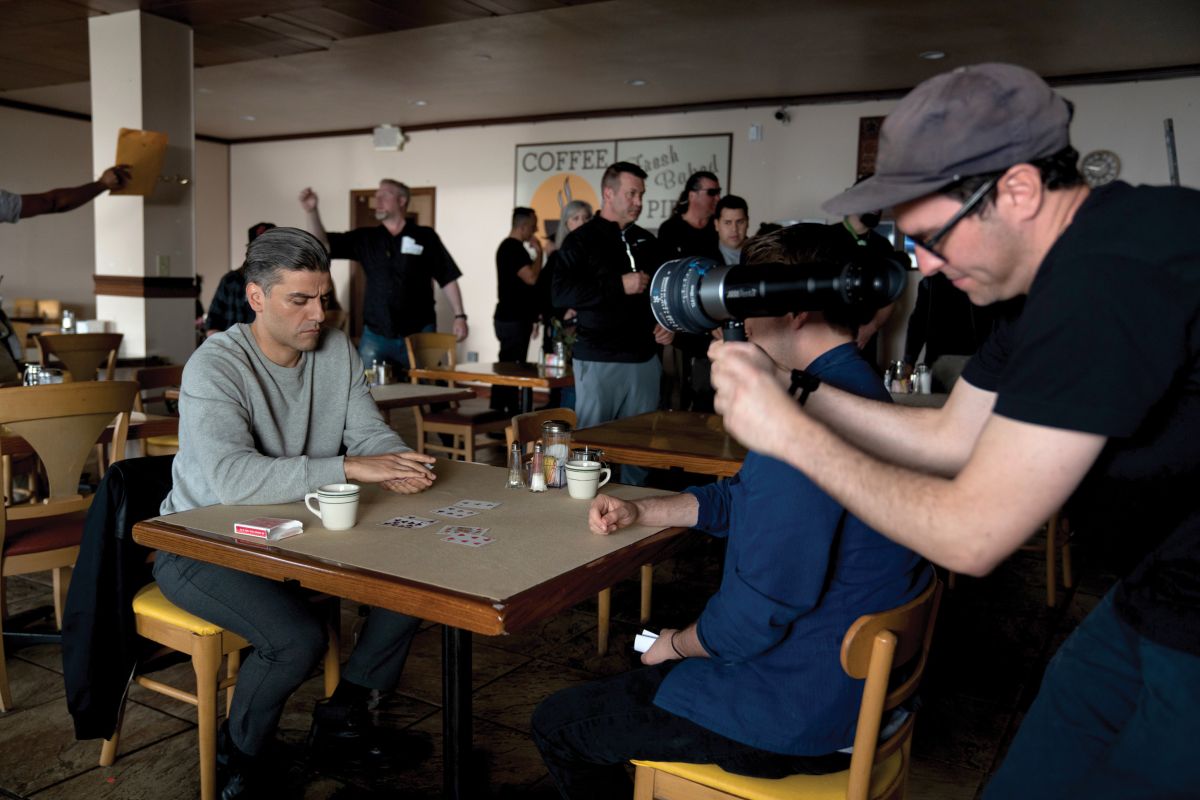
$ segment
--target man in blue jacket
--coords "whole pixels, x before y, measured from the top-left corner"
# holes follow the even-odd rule
[[[737,476],[678,494],[627,501],[603,494],[593,501],[588,517],[591,530],[604,536],[636,523],[658,526],[689,526],[729,539],[722,583],[696,622],[681,630],[666,629],[642,659],[645,668],[559,692],[544,701],[533,714],[534,737],[563,797],[573,800],[630,796],[631,786],[623,765],[631,758],[715,763],[732,772],[763,777],[834,771],[848,766],[848,756],[838,751],[852,744],[862,684],[847,677],[840,667],[839,650],[844,632],[857,617],[900,605],[916,597],[930,579],[923,559],[886,539],[851,515],[800,472],[775,459],[751,451]],[[888,402],[888,394],[853,342],[857,328],[874,310],[839,309],[746,320],[747,337],[785,368],[804,371],[851,393]],[[746,263],[804,263],[854,257],[835,233],[821,225],[798,225],[753,240],[746,246]]]

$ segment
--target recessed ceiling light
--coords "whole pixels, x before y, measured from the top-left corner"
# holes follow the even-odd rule
[[[428,105],[427,101],[422,99],[418,99],[410,101],[411,105],[418,107],[423,107]]]
[[[205,87],[197,87],[197,94],[212,94],[213,90],[209,88]]]
[[[641,87],[647,85],[647,81],[643,79],[638,78],[635,78],[627,80],[627,84],[631,86],[637,87]]]
[[[475,55],[475,58],[480,61],[491,61],[493,57],[489,54],[485,53],[480,53]]]
[[[934,61],[943,59],[946,55],[945,51],[935,50],[930,50],[919,53],[919,58],[926,60]]]
[[[239,118],[243,121],[252,122],[256,121],[256,117],[253,115],[243,115]]]

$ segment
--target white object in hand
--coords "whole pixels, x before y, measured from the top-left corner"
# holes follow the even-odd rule
[[[634,648],[636,652],[643,653],[647,652],[653,644],[658,639],[658,634],[654,633],[650,630],[644,629],[641,634],[635,635]]]
[[[307,509],[320,518],[325,529],[333,531],[350,529],[355,525],[359,500],[359,488],[356,484],[341,483],[322,485],[317,491],[306,494],[304,500]],[[317,509],[311,504],[314,498],[318,504]]]

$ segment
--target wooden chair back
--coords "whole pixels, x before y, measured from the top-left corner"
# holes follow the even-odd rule
[[[573,430],[577,425],[577,415],[572,409],[560,408],[551,408],[515,415],[506,431],[507,451],[511,451],[512,444],[518,441],[523,443],[525,452],[531,452],[535,441],[541,437],[542,423],[551,420],[562,420],[568,422]]]
[[[909,699],[918,689],[927,663],[941,594],[941,581],[934,577],[927,589],[909,603],[891,610],[862,616],[851,625],[842,641],[841,665],[849,677],[865,680],[849,773],[847,798],[868,798],[872,768],[902,747],[906,761],[916,716],[910,713],[897,730],[881,741],[879,735],[883,716]],[[893,668],[907,666],[906,676],[897,686],[889,687]],[[906,776],[909,766],[905,762],[900,774]]]
[[[68,334],[48,332],[39,334],[35,337],[41,351],[41,366],[49,366],[50,355],[57,357],[74,381],[94,381],[98,370],[104,364],[105,380],[113,380],[117,352],[124,335],[119,333],[102,333]]]
[[[11,433],[21,436],[37,454],[44,467],[49,487],[49,495],[41,503],[10,507],[6,515],[8,520],[53,516],[86,508],[90,499],[79,495],[79,482],[88,457],[104,429],[116,419],[112,440],[114,452],[123,454],[137,383],[125,381],[79,381],[70,383],[0,389],[0,423]],[[0,519],[0,541],[3,537],[3,519]]]
[[[444,333],[428,332],[412,334],[405,338],[410,365],[415,368],[431,368],[440,367],[452,369],[457,366],[457,358],[456,354],[457,340],[453,333]],[[413,383],[420,382],[414,378]]]
[[[164,394],[167,389],[177,388],[181,385],[184,365],[166,365],[168,366],[147,367],[136,370],[135,378],[140,388],[135,400],[134,410],[144,413],[146,404],[161,402],[166,406],[166,400]]]

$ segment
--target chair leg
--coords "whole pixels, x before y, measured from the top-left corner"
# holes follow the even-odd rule
[[[611,588],[607,588],[598,593],[598,653],[602,655],[606,654],[608,646],[611,605]]]
[[[65,604],[72,573],[72,567],[56,567],[52,572],[55,618],[57,629],[61,631]]]
[[[1071,557],[1071,548],[1069,538],[1066,531],[1064,529],[1061,545],[1061,557],[1064,587],[1069,588],[1073,587],[1073,579]]]
[[[216,800],[216,785],[217,679],[221,658],[221,636],[201,637],[192,659],[196,678],[201,796],[201,800]]]
[[[332,697],[340,678],[340,613],[339,604],[335,600],[330,620],[326,623],[329,643],[324,659],[324,688],[326,697]]]
[[[13,702],[7,674],[6,659],[2,632],[0,632],[0,712],[6,712],[12,710],[14,706]]]
[[[475,434],[472,429],[468,434],[464,436],[464,457],[467,462],[475,462]]]
[[[126,695],[122,697],[115,728],[112,737],[103,741],[99,762],[99,766],[111,766],[115,761],[119,748],[119,744],[120,734],[122,726],[127,696],[127,691]]]
[[[641,593],[640,622],[644,624],[650,621],[653,578],[653,564],[646,564],[641,567]]]
[[[241,650],[232,650],[226,657],[226,677],[232,683],[226,690],[225,713],[227,719],[229,716],[236,687],[236,679],[240,670]]]
[[[1056,540],[1056,531],[1058,523],[1058,515],[1054,513],[1046,524],[1046,568],[1047,590],[1047,606],[1053,608],[1056,604],[1057,575],[1056,562],[1057,551]]]

